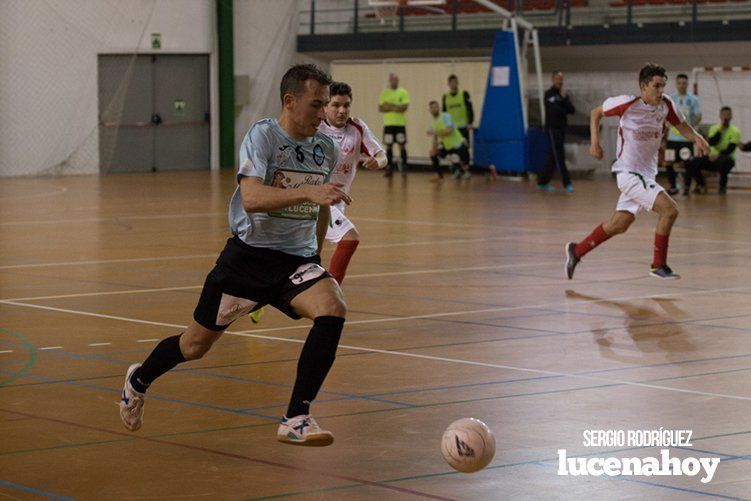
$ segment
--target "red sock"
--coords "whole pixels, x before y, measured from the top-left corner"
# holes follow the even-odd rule
[[[596,247],[610,238],[606,233],[602,225],[598,225],[592,232],[592,233],[579,243],[576,246],[574,250],[575,255],[580,258],[592,250]]]
[[[339,284],[342,284],[349,262],[359,243],[359,240],[340,240],[331,259],[329,270],[330,274],[334,277]]]
[[[669,235],[662,235],[655,233],[654,254],[653,260],[652,267],[658,267],[662,265],[666,264],[667,258]]]

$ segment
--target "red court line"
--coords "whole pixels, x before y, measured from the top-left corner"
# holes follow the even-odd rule
[[[0,408],[0,411],[25,417],[38,419],[114,435],[145,441],[169,445],[178,447],[256,463],[300,472],[314,473],[321,476],[342,480],[414,495],[425,498],[446,501],[458,501],[452,498],[443,497],[405,488],[348,476],[329,473],[319,470],[289,465],[228,452],[154,438],[139,436],[132,433],[120,432],[64,420]]]

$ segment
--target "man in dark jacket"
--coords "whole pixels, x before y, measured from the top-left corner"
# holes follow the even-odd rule
[[[564,74],[560,71],[553,71],[552,76],[552,86],[545,92],[545,110],[546,116],[545,133],[549,143],[549,148],[544,168],[538,177],[538,188],[547,191],[555,191],[549,183],[556,168],[560,171],[564,188],[569,192],[573,192],[573,188],[565,160],[564,140],[567,123],[567,115],[572,114],[576,111],[564,89]]]

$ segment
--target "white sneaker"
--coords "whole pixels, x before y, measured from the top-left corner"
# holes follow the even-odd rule
[[[144,394],[139,392],[135,391],[130,383],[130,379],[133,372],[141,366],[141,364],[133,364],[128,369],[126,374],[124,387],[122,393],[119,405],[120,409],[120,416],[123,423],[128,430],[132,431],[136,431],[140,429],[143,423],[144,405]]]
[[[329,431],[321,429],[315,419],[309,414],[305,415],[299,415],[292,418],[282,417],[277,433],[277,439],[281,442],[295,445],[308,446],[327,446],[332,444],[334,440],[333,434]]]

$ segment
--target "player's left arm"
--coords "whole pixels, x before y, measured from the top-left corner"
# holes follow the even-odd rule
[[[668,108],[668,113],[666,117],[666,121],[676,128],[682,136],[695,143],[698,155],[701,156],[705,156],[709,154],[710,150],[710,146],[701,134],[700,134],[689,124],[685,120],[676,109],[674,104],[670,98],[666,96],[662,96]]]
[[[701,156],[709,155],[710,147],[705,138],[700,134],[690,125],[685,121],[683,121],[678,124],[674,125],[683,137],[692,141],[696,144],[697,149],[697,153]]]
[[[469,129],[473,129],[474,117],[474,111],[471,99],[469,93],[466,91],[464,91],[464,100],[465,106],[467,110],[467,120],[468,124],[467,125]]]
[[[330,219],[330,206],[326,205],[321,205],[319,208],[317,224],[316,228],[317,246],[316,254],[320,255],[325,241]]]
[[[351,119],[361,128],[361,133],[360,152],[368,156],[363,163],[363,167],[370,170],[386,168],[387,162],[386,153],[381,145],[372,133],[366,123],[358,118]]]
[[[374,156],[370,157],[363,161],[363,167],[369,170],[373,170],[385,168],[387,164],[387,158],[385,153],[383,150],[379,150]]]

